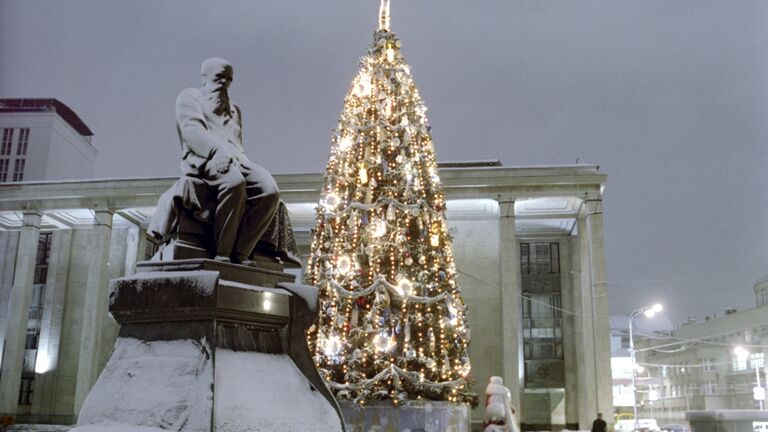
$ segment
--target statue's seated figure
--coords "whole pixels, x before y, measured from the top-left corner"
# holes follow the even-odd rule
[[[181,178],[161,196],[147,231],[163,244],[154,259],[165,260],[195,258],[212,258],[216,260],[254,266],[270,262],[283,262],[286,266],[301,267],[299,255],[285,204],[280,200],[277,185],[269,173],[246,156],[242,142],[242,123],[240,108],[229,99],[228,90],[233,78],[233,68],[227,61],[219,58],[210,58],[202,64],[203,87],[185,89],[179,95],[176,102],[177,129],[182,147]]]

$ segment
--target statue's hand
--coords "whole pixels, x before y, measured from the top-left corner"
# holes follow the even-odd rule
[[[229,170],[233,160],[232,156],[226,152],[220,150],[215,152],[210,162],[214,171],[218,172],[220,174],[226,174]]]

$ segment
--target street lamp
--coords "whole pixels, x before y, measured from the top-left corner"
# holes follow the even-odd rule
[[[636,376],[637,368],[633,336],[633,320],[639,316],[643,315],[648,318],[652,318],[656,314],[663,310],[663,306],[660,304],[653,304],[655,305],[638,308],[631,312],[629,316],[629,339],[631,360],[632,372],[633,409],[634,420],[635,420],[634,426],[635,431],[639,429],[639,422],[637,408],[637,395]]]
[[[764,403],[763,401],[765,397],[764,390],[761,386],[760,380],[759,369],[757,362],[753,362],[755,368],[756,380],[756,386],[754,390],[754,399],[758,399],[760,410],[764,410]],[[750,352],[741,346],[736,346],[733,351],[736,356],[747,363],[747,368],[749,365],[749,358],[751,354]]]

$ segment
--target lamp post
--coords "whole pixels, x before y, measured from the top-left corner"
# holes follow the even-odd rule
[[[634,424],[634,429],[639,430],[639,424],[637,404],[636,368],[637,369],[636,359],[633,336],[633,320],[639,316],[643,315],[648,318],[652,317],[657,313],[663,311],[663,306],[660,304],[653,304],[655,305],[638,308],[631,312],[628,319],[630,352],[631,359],[632,373],[633,408]]]
[[[754,392],[754,398],[758,400],[760,410],[764,410],[764,391],[761,386],[759,368],[756,361],[754,365],[756,377],[756,386]],[[747,367],[749,367],[749,358],[751,354],[748,350],[738,345],[734,350],[734,354],[739,358],[744,360],[747,364]],[[759,392],[762,392],[762,398],[758,399]],[[768,380],[768,375],[766,379]]]

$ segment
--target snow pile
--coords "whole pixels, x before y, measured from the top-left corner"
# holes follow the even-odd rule
[[[202,295],[208,296],[212,294],[216,286],[219,276],[219,272],[215,271],[201,270],[193,271],[167,271],[145,272],[135,274],[130,276],[114,279],[110,281],[110,291],[115,292],[116,285],[124,281],[135,281],[136,291],[141,292],[144,288],[148,288],[154,286],[189,286],[196,292]]]
[[[216,355],[216,386],[215,409],[217,420],[216,432],[237,432],[276,431],[287,432],[312,431],[317,432],[341,430],[340,420],[333,408],[319,392],[313,390],[306,379],[287,355],[280,355],[249,352],[236,352],[217,348]]]
[[[133,432],[148,432],[158,430],[210,431],[212,398],[211,383],[214,378],[210,348],[195,341],[189,340],[145,342],[130,338],[118,338],[112,356],[93,389],[86,399],[79,416],[78,427],[72,432],[91,432],[102,431],[121,432],[129,430]],[[128,425],[147,427],[139,429]]]

